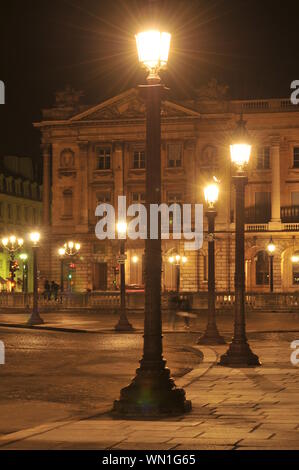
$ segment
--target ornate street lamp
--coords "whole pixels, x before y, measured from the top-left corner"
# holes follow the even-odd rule
[[[273,275],[273,266],[274,254],[276,247],[271,237],[270,241],[267,246],[267,250],[269,255],[270,265],[270,280],[269,278],[270,284],[270,291],[272,294],[274,290]]]
[[[40,232],[33,232],[29,234],[29,238],[32,244],[33,260],[33,307],[32,312],[27,324],[30,326],[42,324],[44,323],[43,319],[40,317],[38,307],[38,282],[37,259],[38,249],[40,238]]]
[[[2,247],[7,251],[8,251],[10,258],[10,277],[11,291],[13,294],[15,287],[15,272],[18,268],[18,264],[15,260],[15,256],[16,252],[20,250],[22,248],[24,241],[22,238],[19,238],[14,235],[10,235],[12,236],[2,238],[1,243]]]
[[[129,386],[121,390],[120,400],[114,402],[114,411],[120,415],[134,415],[142,417],[181,414],[191,409],[191,402],[185,400],[185,390],[177,389],[162,356],[162,327],[161,304],[161,283],[162,261],[161,238],[161,221],[159,220],[158,239],[150,239],[150,224],[147,224],[147,238],[145,242],[145,309],[144,342],[143,356],[135,378]],[[148,71],[147,85],[140,87],[146,102],[146,205],[149,212],[150,204],[161,204],[161,100],[164,89],[159,76],[159,70],[167,65],[171,37],[169,33],[154,30],[138,33],[136,38],[139,60]]]
[[[63,246],[58,249],[58,254],[60,257],[61,264],[60,269],[60,285],[61,293],[63,293],[64,289],[64,260],[68,257],[72,257],[76,256],[79,252],[81,248],[81,247],[80,243],[72,241],[68,241],[70,242],[66,242]]]
[[[216,322],[215,297],[215,219],[217,215],[215,208],[215,204],[217,203],[219,196],[219,185],[216,181],[204,187],[204,194],[206,202],[208,206],[208,210],[205,212],[208,220],[208,320],[205,332],[203,336],[198,339],[198,344],[225,344],[224,338],[219,334]]]
[[[125,250],[125,243],[127,231],[127,223],[124,221],[119,221],[117,224],[117,229],[118,237],[120,240],[120,253],[118,261],[120,265],[120,317],[118,322],[115,327],[115,331],[123,331],[121,332],[131,331],[134,329],[128,320],[126,312],[126,299],[125,276],[125,263],[126,259]]]
[[[237,125],[230,148],[231,158],[232,163],[236,165],[237,169],[237,173],[232,177],[236,192],[236,222],[235,245],[235,306],[234,335],[228,350],[220,359],[220,365],[235,367],[241,367],[256,366],[260,365],[259,358],[251,350],[246,337],[245,314],[245,246],[244,219],[245,197],[245,189],[248,179],[245,173],[245,168],[249,161],[251,151],[251,147],[245,121],[241,117]]]
[[[180,278],[181,268],[181,264],[185,264],[187,261],[187,257],[185,256],[181,256],[178,254],[174,255],[171,255],[168,259],[169,263],[175,266],[176,270],[176,292],[179,293],[180,291]]]

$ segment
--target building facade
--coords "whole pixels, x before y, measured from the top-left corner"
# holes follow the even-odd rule
[[[162,189],[163,203],[203,203],[203,187],[215,175],[220,181],[220,195],[217,207],[216,230],[216,290],[231,293],[234,289],[234,189],[231,183],[233,169],[230,162],[229,147],[230,137],[242,112],[252,139],[252,153],[248,169],[249,181],[246,190],[246,289],[252,292],[269,292],[269,259],[266,248],[272,237],[276,247],[274,258],[274,292],[293,292],[299,289],[299,263],[294,262],[294,254],[299,253],[299,108],[286,99],[231,101],[225,98],[225,89],[212,82],[198,93],[194,100],[179,102],[164,99],[162,107]],[[97,204],[107,201],[117,207],[118,195],[126,195],[128,204],[144,202],[146,166],[145,141],[145,106],[136,89],[132,89],[95,106],[80,106],[80,94],[69,89],[57,94],[54,108],[43,111],[43,120],[34,126],[41,132],[44,165],[43,186],[45,250],[50,256],[43,256],[40,267],[43,277],[60,280],[60,261],[56,250],[70,238],[81,243],[80,254],[76,260],[72,279],[76,291],[96,290],[113,290],[118,282],[118,266],[119,242],[115,240],[101,241],[96,238],[95,227],[98,219],[95,215]],[[200,250],[184,252],[184,240],[175,240],[171,238],[163,241],[163,289],[170,290],[177,286],[177,268],[168,261],[171,256],[178,254],[187,258],[180,268],[180,289],[187,291],[207,291],[207,238]],[[126,240],[126,283],[132,286],[142,286],[144,282],[143,256],[144,244],[142,240]],[[204,231],[208,227],[204,216]]]
[[[31,247],[27,242],[30,231],[36,229],[41,226],[42,216],[42,187],[39,183],[35,181],[32,161],[30,158],[11,156],[1,157],[0,168],[0,239],[14,235],[24,239],[24,246],[17,252],[15,257],[18,263],[19,267],[15,274],[16,287],[15,291],[19,292],[25,289],[32,292],[33,284],[33,271]],[[9,291],[11,287],[10,284],[10,256],[6,249],[0,243],[0,291]]]

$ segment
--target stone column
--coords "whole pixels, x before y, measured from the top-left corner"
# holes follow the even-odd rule
[[[51,144],[42,144],[41,148],[43,156],[43,226],[47,226],[51,225],[51,220],[50,207],[51,201],[50,174]]]
[[[117,208],[118,196],[124,195],[124,174],[125,170],[124,165],[124,152],[128,150],[128,144],[124,144],[121,142],[114,142],[113,147],[113,161],[114,177],[115,189],[114,200],[115,208]],[[117,213],[116,216],[117,218]]]
[[[279,136],[272,138],[271,147],[271,161],[272,177],[271,200],[271,221],[269,225],[269,229],[280,229],[281,227],[280,208],[281,210],[280,197],[280,186],[281,188],[280,179],[280,140]]]
[[[79,227],[77,227],[80,232],[88,232],[88,207],[89,203],[88,198],[88,142],[83,142],[79,142],[80,158],[79,157],[80,164],[79,169],[80,167],[80,176],[79,174],[80,182],[80,200],[79,205],[80,203],[79,216]]]

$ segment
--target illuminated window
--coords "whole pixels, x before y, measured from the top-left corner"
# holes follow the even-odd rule
[[[133,154],[133,168],[136,169],[144,169],[145,167],[145,154],[144,150],[135,150]]]
[[[299,285],[299,262],[293,262],[292,265],[292,277],[293,285]],[[299,251],[295,252],[294,254],[297,256],[299,256]]]

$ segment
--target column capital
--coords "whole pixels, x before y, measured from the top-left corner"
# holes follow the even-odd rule
[[[271,147],[275,147],[280,146],[280,142],[281,140],[280,135],[271,135],[270,138]]]
[[[88,150],[89,142],[90,141],[80,141],[78,142],[79,150],[83,152]]]

